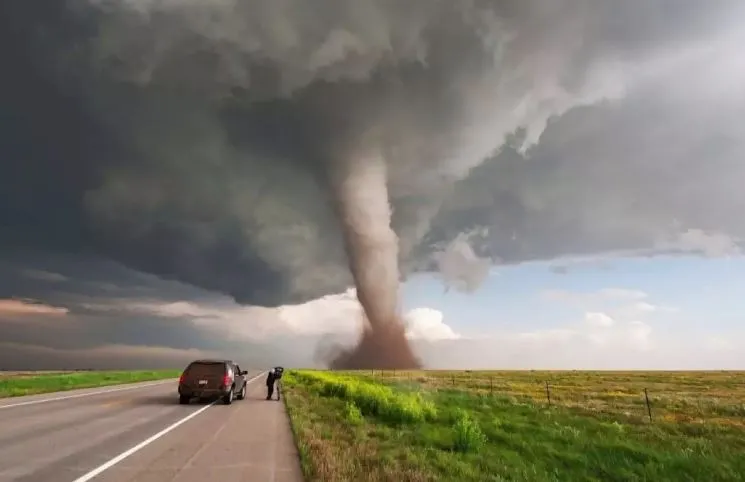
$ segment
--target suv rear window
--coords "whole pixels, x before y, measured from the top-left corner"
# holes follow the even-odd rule
[[[203,363],[193,363],[189,365],[185,371],[185,374],[189,376],[195,376],[216,375],[223,376],[226,370],[225,365],[226,364],[218,362],[208,363],[201,362]]]

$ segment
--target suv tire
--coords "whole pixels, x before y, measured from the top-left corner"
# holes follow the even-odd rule
[[[180,395],[179,398],[179,404],[184,405],[190,404],[189,403],[191,398],[185,395]]]
[[[237,397],[238,400],[243,400],[246,398],[247,390],[247,386],[248,385],[244,384],[241,390],[241,391]]]
[[[233,392],[234,387],[231,387],[228,393],[227,394],[223,396],[223,404],[228,405],[232,404],[234,395],[234,390]]]

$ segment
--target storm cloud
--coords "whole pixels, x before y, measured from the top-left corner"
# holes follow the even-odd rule
[[[489,265],[543,259],[601,258],[608,253],[651,256],[659,253],[692,252],[713,256],[737,253],[745,231],[745,194],[738,184],[745,176],[745,131],[741,127],[745,106],[744,7],[737,1],[654,0],[643,3],[571,0],[491,1],[260,1],[47,0],[2,4],[2,107],[5,128],[0,136],[0,238],[4,252],[60,253],[80,260],[105,259],[136,271],[234,297],[241,304],[274,307],[343,292],[353,284],[329,179],[329,165],[373,148],[384,158],[402,279],[416,272],[437,272],[456,289],[476,290]],[[44,283],[37,274],[26,282]],[[9,295],[22,296],[16,286]]]

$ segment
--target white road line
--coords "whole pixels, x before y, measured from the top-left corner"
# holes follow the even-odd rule
[[[122,453],[96,468],[76,479],[72,482],[86,482],[91,480],[106,470],[112,467],[173,430],[193,418],[205,411],[218,402],[216,401],[200,409],[181,419],[128,450]],[[261,377],[265,373],[261,373],[246,382],[247,384],[252,382]]]
[[[131,390],[165,384],[166,383],[173,383],[175,379],[167,379],[169,380],[160,381],[153,383],[122,386],[105,390],[68,395],[29,401],[5,405],[0,405],[0,409],[12,408],[50,402],[84,397],[117,392],[127,390]]]

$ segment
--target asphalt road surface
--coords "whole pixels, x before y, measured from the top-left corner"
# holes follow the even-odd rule
[[[105,482],[236,481],[299,482],[303,480],[289,422],[282,402],[265,400],[264,375],[260,372],[249,372],[249,378],[258,377],[249,383],[247,398],[228,405],[193,402],[187,406],[178,405],[177,380],[163,381],[0,400],[0,482]]]

